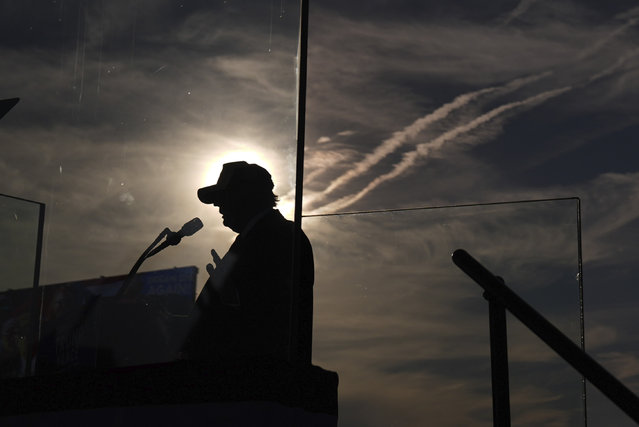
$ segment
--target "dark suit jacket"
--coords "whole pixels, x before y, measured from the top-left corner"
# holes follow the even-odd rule
[[[206,284],[196,303],[195,323],[188,338],[185,351],[189,357],[202,358],[274,357],[280,359],[288,359],[291,322],[290,315],[293,257],[294,224],[286,219],[276,210],[272,210],[262,217],[245,233],[238,235],[223,261],[233,260],[225,278],[224,288],[236,291],[240,305],[229,305],[224,303],[209,281]],[[298,319],[296,333],[297,348],[295,352],[297,361],[310,363],[314,270],[312,249],[308,238],[302,233],[300,241],[300,279],[297,285],[298,295]]]

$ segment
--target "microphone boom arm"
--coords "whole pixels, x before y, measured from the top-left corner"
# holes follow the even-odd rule
[[[145,260],[149,257],[149,253],[154,249],[163,238],[171,233],[170,228],[165,228],[151,244],[142,254],[138,259],[128,274],[123,284],[117,293],[116,297],[121,297],[127,293],[129,287],[132,282],[133,278]]]
[[[158,253],[170,245],[174,246],[180,243],[182,237],[193,235],[203,227],[202,221],[196,217],[184,224],[178,232],[172,232],[169,228],[165,228],[158,236],[152,244],[144,251],[127,276],[122,286],[119,290],[116,296],[118,298],[129,292],[129,288],[131,285],[133,278],[144,261],[148,258]],[[158,246],[158,243],[166,237],[165,242]]]

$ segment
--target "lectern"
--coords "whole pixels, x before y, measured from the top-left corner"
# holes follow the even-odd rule
[[[337,426],[337,374],[312,365],[302,365],[266,358],[241,359],[220,361],[206,360],[175,360],[180,339],[187,333],[189,302],[194,300],[196,267],[185,267],[138,274],[136,281],[137,292],[133,298],[117,297],[117,290],[126,276],[120,276],[9,291],[7,295],[0,295],[0,301],[11,302],[0,307],[0,319],[7,343],[15,343],[0,358],[4,369],[0,383],[0,425],[5,426],[169,426]],[[38,309],[38,342],[36,352],[25,351],[19,344],[20,339],[30,328],[19,327],[32,301]]]

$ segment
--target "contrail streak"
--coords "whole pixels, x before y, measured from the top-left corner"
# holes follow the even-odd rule
[[[402,160],[394,166],[393,170],[385,174],[379,176],[372,181],[364,188],[356,194],[344,197],[322,207],[320,211],[327,212],[336,211],[351,205],[359,200],[381,184],[387,181],[395,178],[401,175],[417,163],[418,159],[428,156],[432,151],[440,149],[445,143],[486,123],[496,118],[506,112],[521,107],[537,104],[562,94],[572,89],[572,86],[567,86],[562,88],[546,91],[520,101],[517,101],[502,105],[480,116],[465,124],[452,129],[446,132],[435,139],[426,143],[418,144],[415,150],[405,153]]]
[[[627,18],[626,22],[609,33],[605,36],[598,40],[590,47],[579,54],[577,58],[580,60],[592,55],[598,51],[609,42],[620,34],[624,32],[629,28],[637,24],[639,17],[635,16],[639,9],[639,8],[633,8],[628,11],[624,14]]]
[[[431,150],[439,149],[447,141],[461,134],[469,131],[511,109],[536,102],[541,102],[572,89],[572,85],[560,89],[548,91],[521,101],[506,104],[478,117],[465,125],[457,127],[443,134],[429,143],[417,145],[415,150],[404,154],[403,160],[395,166],[391,172],[377,177],[359,192],[342,198],[319,208],[315,211],[335,211],[353,204],[379,185],[402,174],[409,168],[416,163],[419,158],[427,156]],[[453,111],[464,106],[483,94],[495,91],[498,87],[491,87],[459,96],[449,103],[442,106],[430,114],[419,119],[401,131],[397,132],[389,139],[385,141],[350,170],[334,180],[329,185],[324,191],[311,195],[308,201],[313,202],[324,197],[331,192],[358,176],[366,172],[383,158],[394,151],[407,140],[415,137],[430,124],[445,117]],[[597,41],[590,47],[580,53],[576,59],[582,59],[593,54],[601,49],[614,38],[639,22],[639,7],[636,7],[616,16],[617,19],[625,19],[624,23]],[[620,58],[616,63],[598,73],[593,75],[584,83],[573,87],[580,87],[593,82],[614,72],[625,64],[627,60],[639,54],[639,48]],[[512,11],[509,20],[526,12],[536,0],[521,0],[517,7]],[[503,88],[513,85],[513,90],[525,84],[524,78],[507,84]],[[535,81],[551,73],[550,72],[530,77],[530,81]]]
[[[305,176],[304,177],[304,181],[307,182],[311,182],[317,177],[326,171],[326,167],[322,167],[315,170],[314,170]]]
[[[446,117],[452,112],[465,106],[482,95],[493,92],[506,93],[516,90],[527,84],[537,81],[551,74],[551,72],[545,72],[534,75],[513,80],[501,86],[490,87],[460,95],[449,103],[443,105],[431,113],[417,120],[402,130],[394,133],[392,137],[382,142],[373,152],[368,154],[345,173],[332,181],[324,191],[312,197],[312,202],[320,199],[355,178],[361,175],[397,149],[408,140],[414,138],[431,124]]]
[[[623,66],[628,60],[638,55],[639,53],[639,48],[633,50],[629,53],[619,58],[614,64],[600,72],[594,75],[589,78],[589,82],[592,82],[613,73]]]
[[[533,4],[537,2],[537,0],[521,0],[517,6],[513,9],[508,17],[504,23],[504,25],[508,25],[512,20],[517,18],[524,14]]]

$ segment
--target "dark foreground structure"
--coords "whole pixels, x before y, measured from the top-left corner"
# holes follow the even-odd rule
[[[293,363],[271,357],[237,357],[230,359],[175,360],[175,354],[190,324],[187,314],[193,304],[196,267],[187,267],[141,273],[134,284],[143,299],[111,296],[121,286],[125,276],[107,277],[0,293],[0,325],[4,332],[0,358],[0,426],[176,426],[222,425],[243,426],[337,426],[337,374],[306,363]],[[19,322],[29,317],[29,306],[36,307],[37,351],[32,355],[25,354],[26,345],[7,346],[6,343],[22,343],[29,334],[28,322]]]
[[[215,366],[205,361],[182,361],[153,365],[102,369],[19,378],[4,379],[0,383],[0,424],[4,426],[49,426],[53,425],[76,426],[137,426],[142,425],[165,426],[183,425],[284,426],[337,426],[337,374],[314,366],[294,366],[282,361],[246,360]]]

